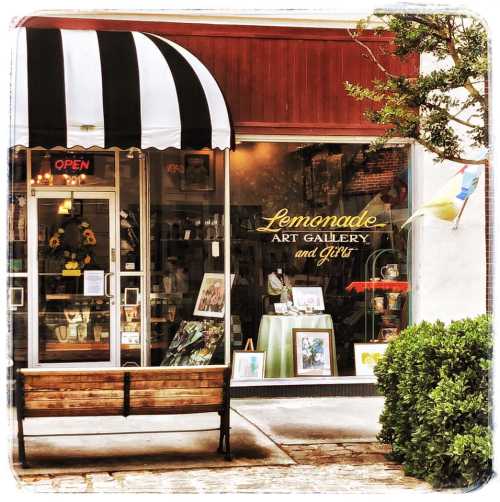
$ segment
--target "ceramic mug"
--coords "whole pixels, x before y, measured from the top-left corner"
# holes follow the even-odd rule
[[[388,303],[388,310],[399,310],[400,308],[400,304],[399,306],[400,300],[400,293],[394,292],[389,292],[391,293],[387,293]]]
[[[399,278],[399,273],[398,264],[387,264],[381,268],[381,274],[384,280],[392,280],[397,279],[398,276]]]
[[[382,296],[378,297],[374,297],[372,301],[374,311],[379,313],[384,312],[384,297],[380,297]]]
[[[397,336],[399,332],[398,328],[394,327],[386,327],[388,328],[383,328],[380,330],[380,334],[379,339],[386,341]]]

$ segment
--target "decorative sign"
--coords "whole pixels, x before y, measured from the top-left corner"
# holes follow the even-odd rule
[[[81,154],[77,154],[53,153],[50,160],[51,164],[51,174],[56,175],[66,174],[73,175],[87,174],[91,175],[94,174],[94,157],[83,153]]]
[[[297,243],[313,245],[306,248],[298,249],[295,253],[295,258],[316,258],[318,267],[336,258],[349,258],[354,251],[358,250],[360,245],[369,244],[369,235],[379,229],[385,227],[387,223],[378,223],[376,216],[370,216],[366,210],[358,215],[329,215],[305,216],[301,215],[289,216],[287,208],[281,208],[273,216],[262,218],[268,223],[256,229],[258,232],[267,233],[272,235],[271,241],[282,243]],[[321,248],[320,244],[328,244]]]

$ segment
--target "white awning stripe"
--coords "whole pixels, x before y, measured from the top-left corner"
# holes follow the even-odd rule
[[[181,148],[181,124],[176,89],[172,74],[165,59],[150,39],[138,32],[134,32],[133,35],[137,53],[139,69],[141,116],[141,148],[148,148],[153,147],[163,149],[170,147]]]
[[[67,145],[77,145],[87,148],[94,146],[104,147],[104,123],[101,66],[97,36],[95,31],[81,30],[61,30],[64,62],[67,133]]]
[[[27,59],[27,53],[26,32],[25,28],[21,28],[16,32],[15,39],[15,49],[14,66],[12,74],[12,99],[11,110],[13,121],[13,128],[11,141],[13,146],[18,145],[28,145],[29,141],[29,126],[28,103]]]

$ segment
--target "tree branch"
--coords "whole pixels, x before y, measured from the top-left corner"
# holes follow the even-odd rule
[[[447,45],[455,66],[461,66],[462,62],[457,50],[456,49],[453,37],[453,31],[448,18],[447,23],[449,31],[449,35]],[[486,106],[486,102],[485,97],[481,95],[479,91],[471,84],[469,79],[467,79],[463,86],[469,93],[472,97],[484,107]]]
[[[473,165],[485,164],[486,160],[484,159],[482,160],[466,159],[459,157],[449,156],[445,155],[443,151],[437,148],[422,138],[415,138],[416,141],[423,146],[428,150],[444,160],[449,160],[457,163],[464,164],[475,164]]]
[[[359,45],[368,52],[368,54],[373,63],[375,63],[380,70],[387,76],[391,78],[398,78],[395,74],[390,73],[379,61],[373,52],[367,45],[360,41],[354,33],[349,29],[347,29],[348,34],[349,34],[353,41]]]

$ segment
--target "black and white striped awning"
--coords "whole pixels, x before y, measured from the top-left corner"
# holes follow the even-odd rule
[[[165,149],[170,147],[198,149],[203,147],[224,149],[233,147],[233,132],[227,106],[217,82],[204,65],[191,53],[174,42],[153,34],[132,32],[19,28],[17,35],[12,91],[13,145],[50,148],[57,147],[150,148]]]

